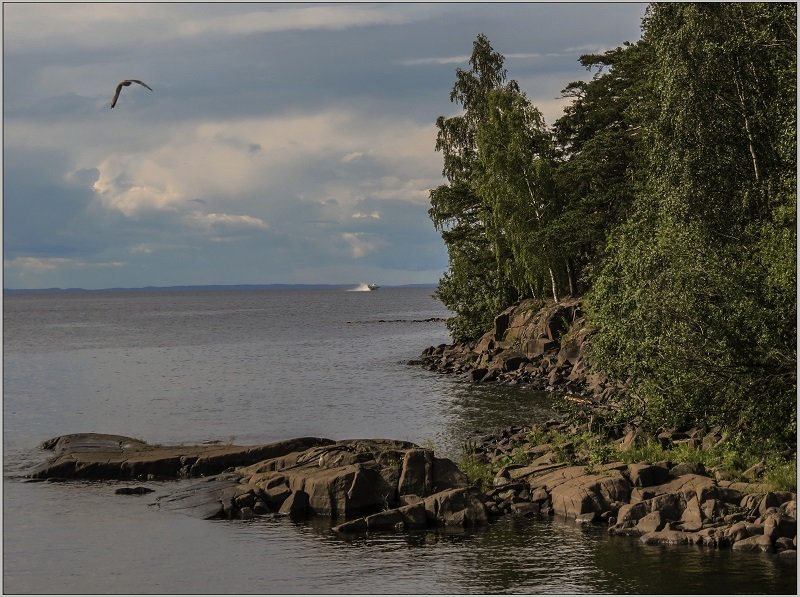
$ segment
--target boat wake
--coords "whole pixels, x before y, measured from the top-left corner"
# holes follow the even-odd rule
[[[363,283],[358,286],[354,288],[350,289],[346,291],[353,292],[369,292],[372,290],[368,284],[364,283]]]

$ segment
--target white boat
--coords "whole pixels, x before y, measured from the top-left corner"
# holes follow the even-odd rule
[[[368,287],[371,292],[380,288],[380,286],[375,284],[368,284]]]

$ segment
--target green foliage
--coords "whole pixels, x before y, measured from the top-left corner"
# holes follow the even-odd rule
[[[647,81],[644,75],[644,68],[650,58],[650,45],[644,41],[634,44],[628,43],[602,54],[581,56],[580,61],[587,69],[597,69],[591,82],[570,82],[562,92],[564,98],[571,98],[572,102],[553,126],[558,158],[554,175],[558,206],[557,215],[549,224],[550,243],[558,246],[569,258],[583,289],[590,283],[591,263],[602,256],[608,233],[623,220],[632,199],[633,181],[630,170],[634,159],[634,149],[644,119],[632,109],[641,103],[639,99],[647,93]]]
[[[447,118],[439,117],[435,123],[439,129],[435,148],[443,154],[443,174],[449,182],[431,191],[429,215],[442,236],[449,253],[450,267],[440,282],[436,297],[457,314],[447,324],[455,341],[465,341],[479,336],[489,328],[495,314],[518,297],[499,269],[495,248],[486,235],[486,222],[489,215],[479,196],[472,191],[472,174],[477,155],[476,134],[479,123],[485,118],[489,94],[499,88],[518,90],[516,82],[505,83],[506,73],[503,67],[504,57],[494,51],[485,36],[479,35],[475,42],[470,60],[471,70],[457,69],[456,81],[450,95],[450,100],[464,107],[463,114]]]
[[[786,461],[776,461],[768,463],[767,469],[763,476],[763,482],[773,491],[786,491],[797,492],[797,462],[796,458]]]
[[[493,466],[471,453],[465,453],[459,461],[458,464],[459,469],[467,476],[468,481],[482,491],[486,491],[492,487],[494,477]]]
[[[486,234],[492,245],[500,275],[509,282],[519,296],[545,294],[551,286],[550,275],[558,258],[554,251],[558,247],[547,243],[543,231],[546,227],[553,204],[552,159],[553,154],[552,139],[541,114],[528,100],[523,93],[515,89],[496,89],[489,93],[485,118],[479,123],[476,134],[478,152],[472,182],[476,194],[481,197],[486,213]]]
[[[790,442],[797,434],[796,108],[797,80],[796,4],[786,3],[656,3],[648,8],[640,41],[579,59],[594,74],[591,81],[569,83],[562,93],[573,101],[550,129],[514,80],[507,82],[503,58],[482,34],[475,41],[468,71],[458,68],[450,99],[464,108],[462,114],[437,120],[437,150],[442,152],[447,183],[431,191],[430,215],[447,247],[451,263],[436,294],[456,315],[447,323],[455,341],[473,340],[490,328],[494,315],[521,298],[582,292],[593,335],[591,366],[626,384],[626,398],[617,410],[614,422],[648,423],[651,427],[708,424],[723,424],[746,446],[764,438]],[[598,463],[610,456],[600,446],[583,445]]]
[[[796,166],[780,148],[797,146],[785,128],[795,129],[794,99],[796,84],[788,84],[787,72],[796,72],[796,56],[787,14],[795,9],[786,5],[724,4],[658,4],[650,8],[644,35],[655,57],[649,71],[651,93],[641,111],[649,116],[641,143],[635,193],[629,218],[610,235],[605,258],[587,302],[592,322],[600,329],[593,344],[595,363],[618,379],[629,380],[629,388],[644,400],[646,418],[655,424],[677,425],[701,422],[729,424],[752,438],[775,434],[790,439],[796,432],[796,273],[794,244],[796,240]]]

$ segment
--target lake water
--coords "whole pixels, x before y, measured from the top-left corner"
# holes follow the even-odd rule
[[[646,547],[629,538],[608,537],[603,529],[557,520],[504,519],[477,532],[381,534],[347,540],[332,534],[327,520],[260,519],[249,521],[201,521],[150,507],[155,497],[177,490],[181,482],[147,483],[156,493],[145,496],[118,496],[115,483],[25,483],[20,475],[49,455],[35,447],[48,437],[75,432],[115,433],[161,443],[203,442],[208,440],[252,444],[308,435],[340,439],[363,437],[401,439],[435,447],[437,454],[458,458],[461,442],[476,431],[546,419],[551,415],[549,396],[511,388],[475,385],[405,364],[428,346],[450,341],[444,323],[421,321],[449,315],[427,288],[384,288],[373,292],[334,290],[231,290],[7,294],[4,300],[3,500],[3,588],[6,593],[362,594],[517,593],[796,593],[796,563],[772,556],[703,549]]]

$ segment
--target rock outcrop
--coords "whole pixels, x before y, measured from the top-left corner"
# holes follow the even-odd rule
[[[563,463],[564,456],[575,457],[569,443],[557,445],[532,443],[531,439],[541,432],[542,426],[532,427],[510,427],[476,438],[469,447],[473,457],[493,470],[492,488],[486,493],[493,502],[486,505],[490,514],[511,514],[531,516],[555,515],[581,523],[605,523],[610,534],[638,537],[646,544],[678,545],[693,544],[716,548],[796,554],[796,493],[772,491],[763,484],[727,480],[720,475],[710,476],[698,463],[646,462],[633,463],[617,462],[592,465]],[[543,426],[563,433],[564,438],[575,432],[570,423],[553,419]],[[684,441],[694,434],[676,432],[669,435],[671,441]]]
[[[325,516],[344,521],[336,531],[416,529],[439,525],[464,527],[485,524],[488,518],[484,503],[488,498],[469,485],[466,477],[453,462],[409,442],[376,439],[335,441],[322,438],[301,438],[257,446],[239,446],[211,444],[196,446],[154,446],[133,438],[98,434],[76,434],[47,440],[41,447],[55,451],[54,456],[29,474],[32,479],[177,479],[202,477],[199,481],[157,500],[158,507],[205,519],[220,518],[248,519],[258,515]],[[135,493],[145,493],[147,488],[138,488]]]
[[[495,318],[493,328],[476,341],[450,345],[444,344],[426,349],[419,359],[412,360],[409,364],[423,366],[433,371],[461,375],[473,382],[516,384],[523,384],[534,390],[556,390],[597,403],[605,402],[618,387],[601,374],[590,370],[587,357],[592,331],[587,325],[579,299],[569,299],[557,302],[534,299],[526,299],[504,311]]]
[[[533,517],[558,516],[584,524],[603,523],[612,534],[633,536],[648,544],[688,544],[781,554],[786,557],[796,554],[797,530],[796,493],[771,491],[756,483],[737,482],[709,476],[703,468],[689,463],[656,462],[633,463],[615,462],[590,466],[562,461],[568,446],[532,443],[533,428],[511,427],[477,438],[467,449],[495,473],[485,492],[472,485],[454,463],[410,442],[377,439],[336,441],[322,438],[301,438],[257,446],[206,444],[198,446],[156,446],[124,436],[81,434],[59,437],[42,444],[56,454],[28,475],[34,479],[196,479],[190,484],[155,500],[158,508],[202,518],[250,519],[259,516],[325,516],[335,520],[337,533],[398,532],[441,526],[459,528],[481,526],[502,515]],[[150,489],[142,485],[118,489],[120,495],[145,495]],[[551,420],[545,426],[568,431],[570,423]],[[522,453],[524,462],[513,462]]]
[[[242,466],[317,446],[333,444],[333,440],[311,437],[299,438],[257,446],[241,446],[213,443],[191,446],[150,445],[140,440],[123,436],[93,433],[79,433],[55,437],[42,443],[39,448],[54,451],[54,456],[33,470],[28,476],[34,479],[115,479],[126,480],[191,478],[215,474],[231,467]]]

